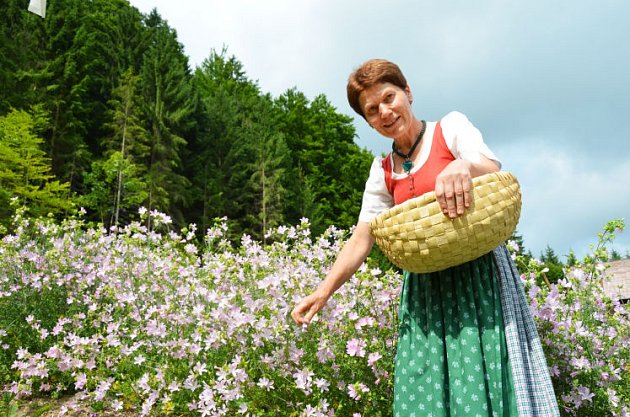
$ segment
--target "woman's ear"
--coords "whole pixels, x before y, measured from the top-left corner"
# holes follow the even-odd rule
[[[410,88],[409,85],[407,85],[404,90],[407,96],[410,103],[411,105],[413,102],[413,96]]]

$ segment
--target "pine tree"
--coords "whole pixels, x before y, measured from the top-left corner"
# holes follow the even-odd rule
[[[564,266],[555,253],[555,252],[548,244],[545,249],[544,253],[542,253],[540,259],[543,264],[549,269],[546,275],[550,283],[556,283],[560,279],[564,278]]]
[[[127,208],[143,201],[146,197],[146,190],[144,190],[144,182],[138,178],[129,178],[124,175],[125,165],[128,172],[140,175],[144,173],[144,167],[135,163],[148,153],[149,149],[147,143],[146,132],[140,124],[139,118],[140,114],[139,96],[137,94],[137,85],[139,81],[139,77],[133,75],[132,69],[128,69],[122,76],[120,86],[114,90],[114,98],[109,102],[112,106],[112,122],[108,125],[112,128],[114,141],[110,149],[119,149],[121,161],[126,161],[119,168],[117,178],[114,211],[112,223],[118,224],[121,206]],[[129,195],[131,190],[124,187],[126,182],[135,185],[136,193]]]
[[[273,121],[271,114],[271,101],[268,97],[267,100],[261,100],[258,111],[252,114],[257,120],[245,120],[244,127],[244,137],[250,156],[246,164],[247,170],[252,173],[246,187],[252,190],[250,194],[253,198],[246,207],[250,207],[250,212],[245,215],[249,219],[250,227],[257,237],[264,239],[269,228],[280,225],[284,221],[283,206],[285,199],[285,175],[290,159],[289,151],[282,134],[274,130]]]
[[[198,131],[188,149],[188,174],[193,184],[194,196],[193,211],[203,229],[212,223],[213,218],[227,216],[238,223],[243,223],[245,216],[244,205],[250,206],[254,196],[247,193],[252,190],[242,189],[249,181],[252,174],[246,166],[251,155],[245,127],[252,124],[253,112],[260,95],[259,87],[247,78],[240,62],[233,56],[227,56],[227,50],[223,48],[221,52],[213,51],[195,72],[194,77],[195,88],[201,98]],[[236,224],[233,230],[237,236],[248,227],[243,224]]]
[[[25,76],[41,63],[42,48],[32,47],[35,42],[43,24],[38,16],[27,12],[23,1],[17,0],[3,0],[0,4],[0,16],[2,16],[2,23],[0,29],[0,114],[6,114],[13,108],[24,109],[34,103],[33,96],[33,89],[29,87],[29,83]]]
[[[609,260],[614,261],[621,260],[622,258],[621,254],[615,249],[613,249],[612,248],[611,253]]]
[[[85,141],[87,116],[86,111],[90,104],[81,79],[89,75],[83,75],[77,62],[78,48],[76,38],[86,13],[87,4],[80,0],[59,0],[47,3],[47,15],[43,23],[43,32],[40,36],[45,52],[45,64],[30,75],[33,83],[40,86],[37,101],[43,104],[51,117],[49,127],[46,133],[46,149],[49,156],[56,176],[69,183],[73,191],[79,191],[81,187],[82,173],[88,169],[92,156]]]
[[[577,256],[573,250],[570,250],[568,255],[566,256],[567,258],[566,263],[566,267],[571,267],[575,266],[578,262]]]
[[[87,192],[83,199],[87,207],[94,209],[98,214],[100,221],[106,225],[118,224],[122,210],[124,215],[130,216],[131,209],[136,208],[147,198],[146,185],[142,178],[145,173],[145,167],[135,162],[140,160],[148,154],[149,148],[147,144],[146,132],[140,123],[141,109],[137,88],[139,77],[134,75],[130,68],[121,77],[120,84],[113,92],[113,98],[109,101],[110,109],[108,113],[112,121],[104,124],[111,129],[110,137],[102,140],[103,153],[104,157],[92,163],[90,172],[86,173],[85,180]]]
[[[21,199],[33,215],[44,215],[48,213],[61,213],[70,209],[72,205],[68,192],[69,185],[56,180],[51,171],[50,160],[41,148],[44,140],[35,133],[45,124],[44,116],[40,109],[35,109],[32,114],[19,110],[13,110],[8,115],[0,117],[0,206],[3,211],[2,218],[7,218],[8,200],[13,197],[17,197]]]
[[[362,194],[373,156],[369,151],[360,149],[354,142],[355,131],[348,116],[339,114],[323,95],[318,96],[310,103],[303,94],[293,90],[289,90],[277,100],[277,104],[283,112],[278,121],[278,125],[286,138],[286,142],[293,157],[293,166],[303,171],[307,183],[311,184],[315,206],[306,217],[311,218],[312,229],[318,234],[331,225],[349,227],[355,224],[360,210]],[[297,194],[306,188],[299,187],[290,191]],[[296,197],[296,202],[304,199]]]
[[[90,152],[97,155],[101,153],[102,138],[108,135],[107,124],[109,117],[108,104],[125,71],[131,68],[134,73],[138,72],[141,53],[140,48],[146,32],[142,25],[142,16],[124,0],[93,0],[81,16],[80,24],[74,38],[69,63],[77,70],[76,83],[73,87],[81,96],[83,105],[77,111],[85,125],[85,140]]]
[[[146,181],[148,186],[148,208],[168,213],[180,224],[184,221],[181,208],[187,204],[189,196],[187,190],[190,184],[188,180],[183,174],[181,155],[187,142],[184,136],[194,128],[194,99],[187,59],[183,52],[182,47],[177,40],[175,32],[165,23],[154,8],[146,20],[150,35],[150,42],[141,67],[141,86],[147,121],[147,129],[149,136],[150,155],[145,162],[148,169]]]

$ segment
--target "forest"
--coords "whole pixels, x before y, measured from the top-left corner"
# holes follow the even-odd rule
[[[276,98],[262,91],[256,82],[249,79],[242,64],[226,50],[211,50],[200,66],[192,69],[175,32],[155,9],[145,16],[125,0],[49,0],[45,19],[27,11],[28,0],[3,0],[0,4],[0,144],[0,225],[6,227],[12,214],[11,199],[17,199],[34,216],[50,214],[60,218],[82,207],[88,219],[109,228],[137,219],[140,207],[169,215],[177,229],[193,223],[203,232],[218,219],[226,217],[235,238],[245,233],[261,241],[273,226],[299,223],[301,218],[308,218],[316,234],[333,224],[346,229],[356,222],[365,181],[373,155],[354,143],[355,131],[350,117],[338,112],[323,94],[311,100],[294,87]]]

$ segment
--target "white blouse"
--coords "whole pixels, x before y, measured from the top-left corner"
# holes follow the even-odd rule
[[[464,114],[457,112],[450,112],[440,120],[442,131],[447,146],[456,159],[464,159],[474,163],[479,163],[482,155],[497,162],[501,167],[501,163],[492,151],[486,145],[480,132],[468,119]],[[358,221],[368,222],[381,212],[394,206],[393,196],[388,192],[385,180],[385,176],[382,164],[383,157],[375,157],[372,164],[363,196],[362,205]],[[431,150],[434,132],[437,122],[427,122],[424,138],[425,142],[411,171],[413,173],[426,163]],[[392,179],[406,178],[407,173],[398,173],[392,172]],[[387,157],[392,158],[391,153]],[[391,166],[394,167],[393,160]]]

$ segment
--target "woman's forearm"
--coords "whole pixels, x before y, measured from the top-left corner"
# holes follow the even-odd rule
[[[356,227],[354,233],[342,249],[327,276],[320,284],[317,289],[319,291],[328,298],[350,278],[358,269],[367,257],[374,243],[374,239],[369,232],[369,227],[367,223],[359,222]]]

